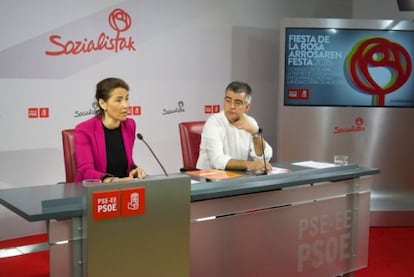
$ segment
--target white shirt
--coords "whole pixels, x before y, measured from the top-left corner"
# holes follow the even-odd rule
[[[257,156],[255,153],[253,139],[250,133],[244,130],[235,127],[228,122],[223,110],[222,112],[211,115],[207,120],[203,128],[201,140],[199,157],[197,163],[197,168],[200,169],[214,168],[219,169],[225,169],[226,165],[230,159],[245,160],[256,160],[263,159],[263,156]],[[266,161],[269,161],[272,156],[273,151],[270,145],[266,143],[265,146],[264,153]],[[257,127],[259,126],[254,118],[245,114],[244,116]]]

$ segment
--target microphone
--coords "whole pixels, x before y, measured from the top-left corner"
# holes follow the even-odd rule
[[[144,142],[144,143],[150,151],[162,169],[166,177],[167,175],[168,177],[168,175],[165,169],[161,163],[158,158],[155,154],[151,148],[144,139],[142,135],[139,133],[138,132],[137,137],[138,139]]]
[[[260,128],[258,129],[258,133],[260,136],[262,147],[263,154],[264,170],[262,174],[260,175],[268,175],[268,171],[267,170],[265,154],[264,147],[263,130],[264,129]]]

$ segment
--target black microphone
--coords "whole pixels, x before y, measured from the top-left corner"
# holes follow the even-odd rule
[[[158,158],[155,154],[151,148],[144,139],[142,135],[139,133],[138,132],[137,137],[138,139],[144,142],[144,143],[150,151],[162,169],[166,177],[167,175],[168,177],[168,175],[165,169],[161,163]]]
[[[262,128],[259,128],[258,131],[258,133],[260,136],[262,147],[263,155],[264,169],[264,173],[263,171],[262,175],[267,175],[268,173],[266,163],[265,153],[264,146],[263,132]]]

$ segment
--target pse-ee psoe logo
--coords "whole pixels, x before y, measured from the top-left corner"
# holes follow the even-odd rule
[[[53,34],[49,36],[49,42],[58,49],[45,51],[45,54],[49,56],[72,55],[77,55],[83,53],[88,53],[106,50],[109,51],[113,51],[116,53],[123,50],[132,51],[136,51],[134,44],[135,42],[131,36],[125,37],[121,34],[131,28],[132,24],[131,16],[125,10],[117,8],[119,9],[113,9],[108,18],[109,25],[115,32],[114,36],[104,32],[101,32],[95,40],[86,38],[79,40],[64,40],[60,34]]]
[[[204,108],[204,113],[207,114],[219,113],[220,111],[220,105],[214,104],[212,105],[205,105]]]
[[[28,110],[28,118],[32,119],[33,118],[49,118],[49,108],[47,107],[29,107]]]
[[[136,187],[132,188],[128,188],[116,190],[98,191],[92,193],[92,216],[94,220],[100,220],[126,216],[141,215],[145,213],[145,187]]]
[[[374,38],[363,39],[357,42],[347,57],[345,65],[347,77],[350,81],[360,92],[373,95],[372,104],[375,106],[384,106],[385,102],[385,95],[394,92],[406,83],[412,71],[412,63],[411,58],[407,50],[399,44],[387,39],[380,37],[372,37]],[[370,73],[370,69],[375,67],[382,67],[389,70],[391,76],[389,80],[386,84],[381,86],[374,76]]]
[[[310,95],[310,90],[307,88],[295,88],[291,89],[288,89],[288,99],[303,100],[308,100]]]

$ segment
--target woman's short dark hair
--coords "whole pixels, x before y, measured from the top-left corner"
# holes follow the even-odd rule
[[[99,99],[103,99],[106,102],[110,97],[111,92],[115,89],[118,88],[123,88],[129,91],[129,87],[127,83],[123,80],[119,78],[112,77],[104,79],[97,83],[96,87],[96,91],[95,98],[97,102],[97,106],[100,108],[97,111],[98,114],[103,114],[104,110],[100,107],[99,103]]]

